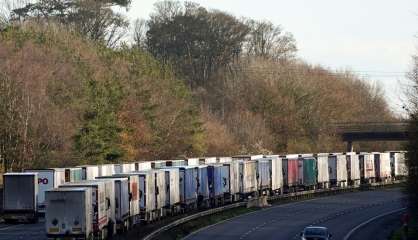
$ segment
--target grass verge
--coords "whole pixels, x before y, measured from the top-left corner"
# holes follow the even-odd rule
[[[407,240],[417,240],[418,238],[418,225],[417,218],[413,218],[410,223]],[[399,228],[393,232],[391,237],[390,240],[402,240],[406,239],[404,237],[403,228],[401,227]]]

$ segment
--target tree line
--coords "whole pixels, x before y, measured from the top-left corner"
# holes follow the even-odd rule
[[[0,157],[4,169],[105,163],[198,156],[261,153],[344,151],[344,144],[330,127],[334,122],[394,120],[394,116],[384,99],[383,91],[377,86],[364,81],[350,71],[336,72],[321,66],[314,66],[298,58],[296,41],[291,33],[270,22],[237,17],[219,10],[210,10],[193,2],[159,1],[148,20],[136,20],[131,29],[128,19],[114,8],[129,8],[130,1],[124,0],[95,1],[91,0],[40,0],[8,5],[0,23]],[[375,145],[360,142],[361,150],[385,150],[389,143]]]

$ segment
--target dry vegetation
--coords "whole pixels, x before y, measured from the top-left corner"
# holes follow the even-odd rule
[[[0,33],[0,158],[5,168],[39,167],[172,158],[207,155],[231,155],[241,153],[274,153],[299,152],[344,151],[344,146],[332,130],[334,122],[394,120],[381,90],[360,79],[350,72],[332,72],[320,66],[312,66],[297,58],[296,42],[291,35],[272,23],[238,19],[234,16],[215,10],[208,10],[196,4],[164,1],[158,4],[149,21],[136,21],[135,44],[115,43],[110,39],[120,39],[116,32],[123,32],[124,25],[108,27],[85,33],[86,27],[73,18],[75,12],[85,18],[96,18],[89,13],[98,10],[98,19],[88,19],[90,23],[115,21],[121,15],[101,14],[103,6],[70,4],[70,15],[56,13],[61,5],[42,15],[32,9],[44,9],[42,4],[51,0],[42,0],[38,6],[15,10],[27,19],[23,23],[10,20]],[[362,145],[362,150],[386,150],[386,145]],[[130,1],[122,1],[125,7]],[[52,1],[55,5],[61,1]]]

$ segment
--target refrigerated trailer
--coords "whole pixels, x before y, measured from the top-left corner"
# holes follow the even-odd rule
[[[65,169],[61,168],[50,168],[48,169],[25,169],[24,173],[25,172],[32,172],[37,173],[38,177],[38,202],[37,200],[38,207],[38,211],[43,214],[45,211],[45,193],[46,191],[51,189],[56,188],[60,185],[65,183]]]
[[[244,198],[253,195],[257,192],[257,167],[257,163],[253,160],[234,160],[239,162],[239,175],[240,179],[239,184],[239,191],[243,199]]]
[[[82,168],[76,167],[72,168],[65,168],[65,183],[72,182],[77,182],[82,180]]]
[[[117,232],[123,232],[129,229],[133,225],[130,221],[130,198],[129,185],[129,181],[128,177],[103,176],[95,179],[100,180],[104,180],[113,181],[114,187],[114,201],[116,229]]]
[[[57,239],[93,239],[94,232],[93,215],[92,216],[93,209],[92,192],[91,188],[59,188],[46,191],[45,194],[45,201],[47,206],[45,216],[45,225],[47,236],[48,238]]]
[[[344,187],[347,185],[347,160],[345,154],[335,153],[334,154],[330,154],[328,160],[329,168],[330,184],[331,186]]]
[[[157,207],[156,194],[156,182],[155,173],[149,169],[148,171],[144,171],[132,172],[138,175],[139,181],[139,196],[140,216],[142,221],[148,222],[152,221],[156,219],[160,216],[160,212]]]
[[[358,154],[359,158],[359,163],[360,173],[361,183],[371,183],[375,181],[375,170],[374,155],[369,153],[360,153]]]
[[[101,165],[98,165],[98,177],[111,176],[114,174],[115,174],[115,165],[113,164],[105,164]]]
[[[297,155],[287,155],[282,157],[283,178],[284,182],[284,191],[289,192],[291,192],[296,191],[299,185],[299,156]]]
[[[272,190],[274,194],[282,194],[283,188],[283,176],[282,159],[277,155],[270,155],[265,157],[271,162],[271,176],[272,186]]]
[[[385,182],[390,180],[391,178],[391,172],[390,157],[390,153],[386,152],[386,153],[373,152],[374,157],[375,177],[377,181],[381,181]]]
[[[147,161],[142,161],[144,162],[135,162],[134,165],[134,170],[131,171],[146,171],[152,169],[152,165],[151,162]]]
[[[348,152],[346,153],[345,153],[347,164],[347,171],[348,185],[353,186],[359,186],[360,184],[360,179],[359,156],[354,152]]]
[[[80,166],[77,167],[80,167],[82,170],[82,180],[93,180],[97,177],[99,176],[99,167],[94,165],[84,165]]]
[[[230,200],[235,201],[241,200],[240,199],[240,177],[239,166],[239,162],[235,161],[227,161],[222,163],[223,165],[228,166],[229,170],[230,188],[230,194],[232,199]]]
[[[200,166],[196,166],[198,173],[198,181],[197,185],[198,189],[198,206],[201,207],[209,207],[209,200],[210,196],[208,178],[208,166],[206,165],[198,165]]]
[[[165,189],[166,193],[166,198],[165,209],[166,209],[168,213],[172,214],[177,213],[180,209],[180,194],[179,183],[180,173],[178,168],[161,168],[160,170],[164,171],[165,173],[165,183],[166,185]]]
[[[90,188],[91,190],[92,202],[91,213],[93,225],[93,234],[95,238],[101,239],[105,239],[109,236],[109,232],[113,230],[113,226],[109,225],[109,217],[108,213],[110,206],[110,201],[106,199],[106,195],[105,184],[104,182],[96,181],[83,181],[76,183],[67,183],[59,186],[59,188]]]
[[[257,162],[257,171],[256,175],[257,181],[257,186],[259,193],[259,195],[267,195],[270,193],[271,189],[271,171],[272,171],[271,167],[272,167],[271,163],[268,159],[262,158],[254,160]]]
[[[166,182],[165,184],[166,179],[165,172],[161,170],[152,170],[153,173],[155,178],[155,194],[156,208],[158,212],[159,210],[158,217],[164,216],[165,212],[164,210],[166,202],[167,197],[166,186]]]
[[[132,173],[126,173],[122,174],[116,174],[112,176],[115,177],[127,178],[129,183],[128,190],[129,188],[129,197],[130,221],[131,226],[135,225],[140,223],[141,219],[140,216],[139,189],[139,178],[138,174]]]
[[[328,188],[329,186],[329,174],[328,153],[320,153],[314,155],[317,160],[317,169],[318,167],[317,174],[318,174],[317,178],[318,184],[318,188],[323,188],[321,189]]]
[[[29,222],[38,222],[38,210],[37,206],[38,190],[38,178],[37,173],[27,173],[5,173],[3,176],[3,212],[2,217],[6,223],[11,223],[20,221]]]
[[[201,163],[200,162],[199,158],[188,158],[187,161],[187,165],[190,166],[197,166]]]
[[[301,187],[306,190],[315,189],[317,185],[317,178],[316,174],[317,170],[317,162],[315,158],[311,157],[300,157],[299,159],[299,163],[298,168],[299,166],[299,171],[300,187]]]
[[[194,166],[180,166],[179,169],[180,176],[179,180],[180,192],[180,198],[181,204],[183,209],[187,210],[196,208],[197,206],[197,189],[198,191],[197,184],[198,172],[196,167]]]
[[[212,206],[217,206],[224,203],[225,197],[225,195],[229,194],[229,170],[228,166],[219,164],[208,165],[207,172],[211,203]]]
[[[158,161],[152,161],[151,164],[152,169],[158,169],[166,167],[166,161],[160,160]]]
[[[392,152],[394,151],[390,152],[391,163],[392,171],[392,177],[396,179],[402,179],[408,176],[408,169],[406,163],[405,152]]]

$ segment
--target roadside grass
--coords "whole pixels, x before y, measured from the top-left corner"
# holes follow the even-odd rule
[[[410,223],[408,236],[407,240],[417,240],[418,238],[418,225],[417,218],[413,218]],[[390,240],[404,240],[403,229],[401,226],[400,228],[399,228],[393,232],[391,237]]]

